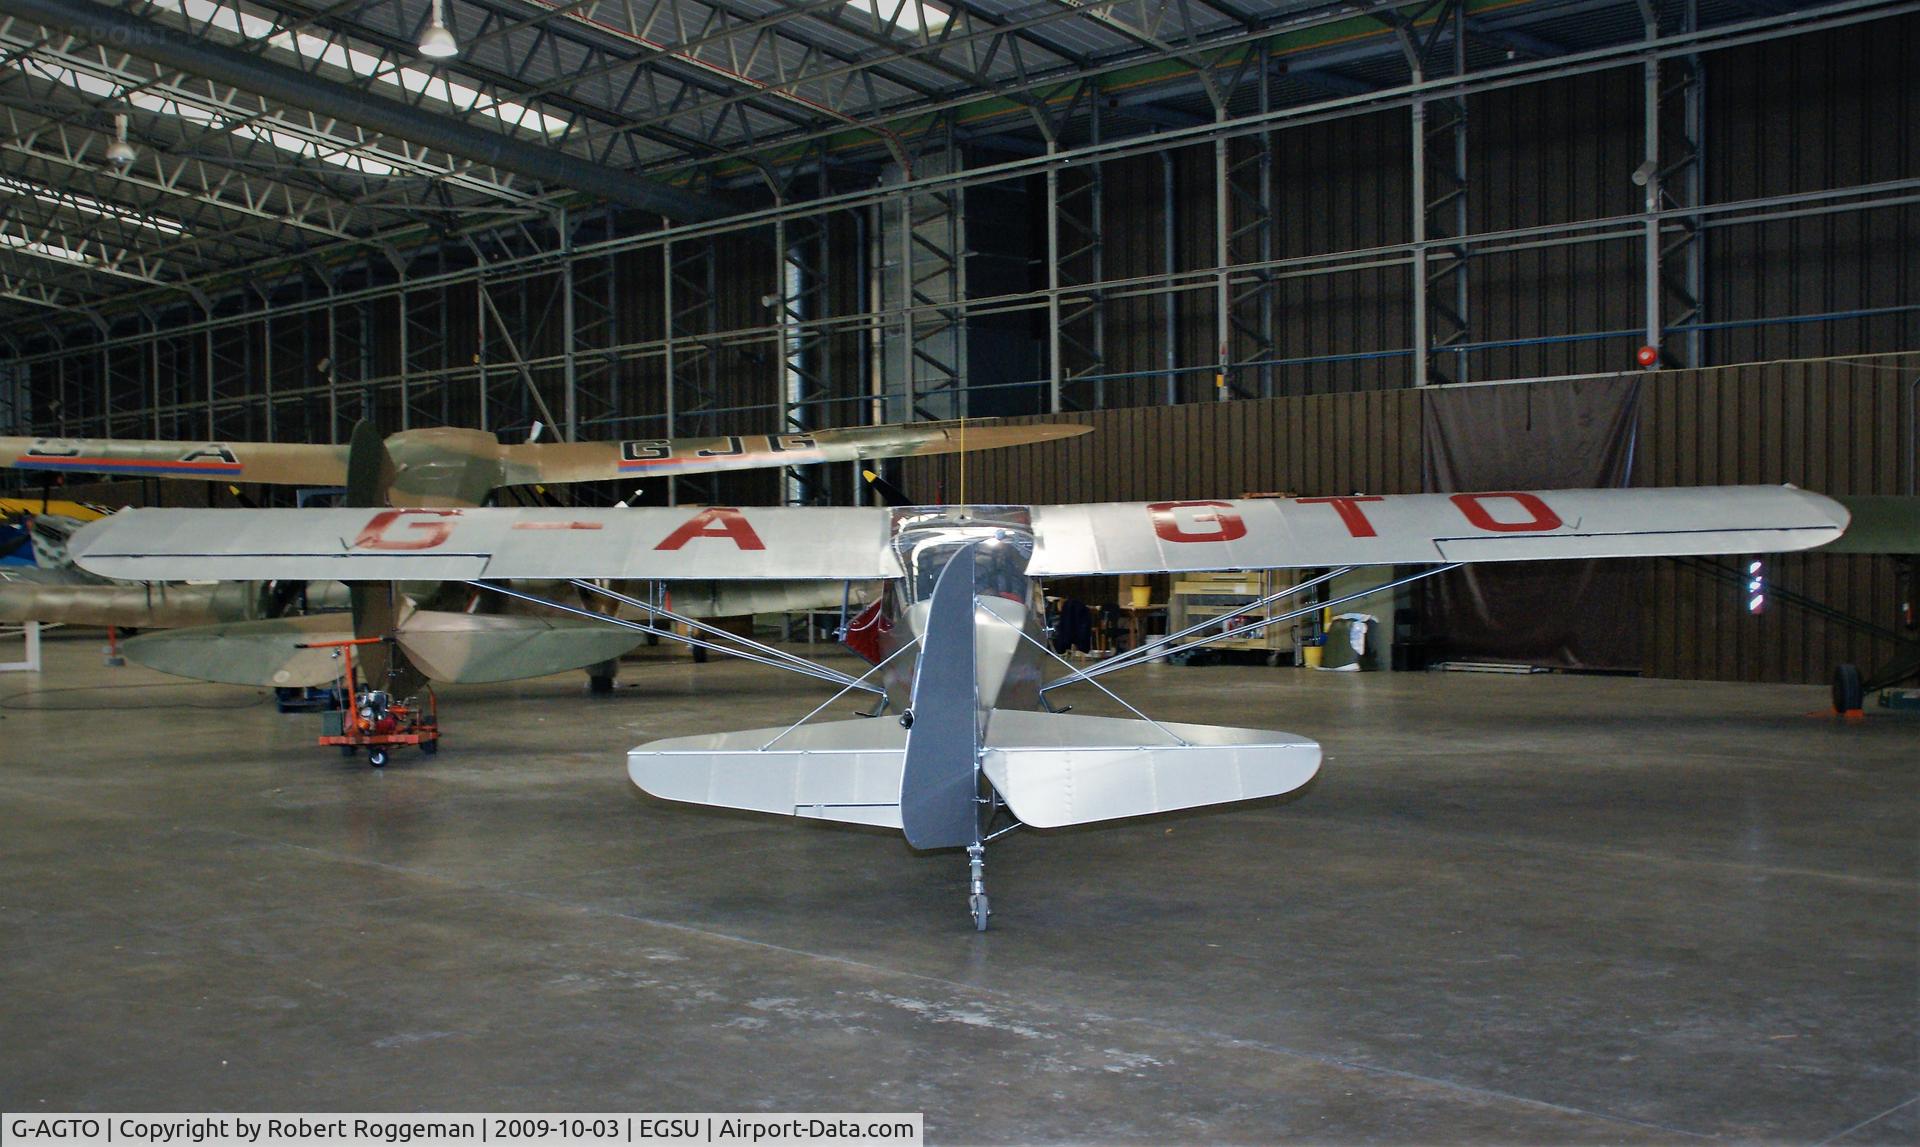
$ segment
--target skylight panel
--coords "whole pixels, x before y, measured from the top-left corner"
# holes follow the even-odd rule
[[[398,166],[349,147],[329,147],[294,134],[252,122],[238,122],[206,108],[153,92],[129,89],[115,81],[93,73],[32,58],[24,58],[15,62],[21,69],[102,100],[117,102],[151,114],[169,116],[266,144],[297,155],[315,159],[372,176],[389,176],[401,173]]]
[[[570,125],[567,119],[543,114],[521,104],[493,98],[472,87],[422,69],[386,64],[379,55],[310,33],[281,30],[273,19],[239,10],[237,6],[215,0],[151,0],[155,9],[176,12],[197,25],[209,25],[251,40],[261,40],[306,59],[318,61],[430,99],[462,112],[474,112],[512,126],[552,136],[564,133]],[[898,3],[902,0],[879,0],[883,3]]]
[[[180,236],[186,232],[182,223],[164,217],[146,214],[73,191],[60,191],[0,173],[0,189],[50,204],[157,231],[170,236]]]
[[[950,21],[950,13],[937,5],[913,0],[847,0],[847,8],[876,18],[882,27],[890,26],[899,34],[917,34],[923,31],[930,35],[938,33]]]
[[[81,252],[65,246],[34,240],[7,232],[0,232],[0,246],[73,263],[90,264],[93,260]]]

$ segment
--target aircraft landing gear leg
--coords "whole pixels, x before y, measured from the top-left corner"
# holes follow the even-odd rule
[[[984,844],[977,842],[968,847],[970,882],[969,908],[977,931],[986,931],[991,912],[984,884]]]

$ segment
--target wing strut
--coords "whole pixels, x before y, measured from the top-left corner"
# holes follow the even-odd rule
[[[522,591],[494,582],[475,580],[466,584],[505,596],[618,628],[660,635],[687,644],[852,688],[857,688],[884,696],[884,690],[843,673],[745,637],[724,634],[739,646],[724,645],[656,628],[653,624],[616,617]],[[654,615],[704,630],[709,627],[666,610],[650,606],[585,582],[571,583],[636,605]]]

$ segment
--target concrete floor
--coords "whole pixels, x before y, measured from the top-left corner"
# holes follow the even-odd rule
[[[1152,667],[1123,676],[1122,692],[1158,716],[1276,726],[1320,738],[1329,754],[1319,779],[1295,799],[1096,829],[1013,836],[989,855],[996,928],[978,936],[964,915],[964,860],[911,854],[895,835],[665,806],[627,783],[622,750],[644,739],[796,718],[826,693],[745,663],[634,665],[614,698],[588,698],[578,677],[444,691],[447,750],[374,771],[311,745],[317,718],[278,715],[260,693],[103,668],[93,639],[51,641],[47,673],[0,677],[0,1106],[8,1110],[925,1110],[931,1141],[1671,1142],[1699,1137],[1804,1143],[1920,1142],[1920,783],[1920,719],[1878,713],[1854,728],[1815,718],[1823,690],[1593,678],[1311,674],[1285,669]]]

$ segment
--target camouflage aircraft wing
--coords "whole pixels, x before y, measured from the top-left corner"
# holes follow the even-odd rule
[[[1111,573],[1443,563],[1667,555],[1784,552],[1821,545],[1839,537],[1849,521],[1847,511],[1830,498],[1789,487],[1752,486],[1532,491],[1035,506],[1031,511],[1037,546],[1028,572],[1042,577]]]
[[[1822,552],[1889,555],[1920,555],[1920,497],[1887,495],[1883,496],[1836,496],[1835,500],[1841,504],[1851,516],[1845,533],[1838,539],[1821,547]]]
[[[1000,425],[948,422],[831,429],[782,435],[740,435],[702,439],[684,438],[585,443],[538,443],[500,446],[505,484],[562,483],[800,465],[984,450],[1056,440],[1088,433],[1092,427],[1074,424]]]
[[[328,613],[154,631],[127,639],[121,647],[128,658],[146,667],[182,677],[245,686],[295,688],[327,685],[339,677],[342,663],[335,648],[299,648],[305,644],[346,641],[355,637],[350,614]]]
[[[526,509],[129,510],[84,527],[71,541],[72,556],[82,568],[111,577],[139,580],[262,580],[283,579],[367,581],[594,578],[681,579],[824,579],[838,581],[899,577],[901,570],[889,547],[889,511],[877,508],[702,508]]]
[[[327,486],[343,484],[346,474],[347,446],[268,443],[0,437],[0,467],[53,472],[113,474],[276,484]]]

